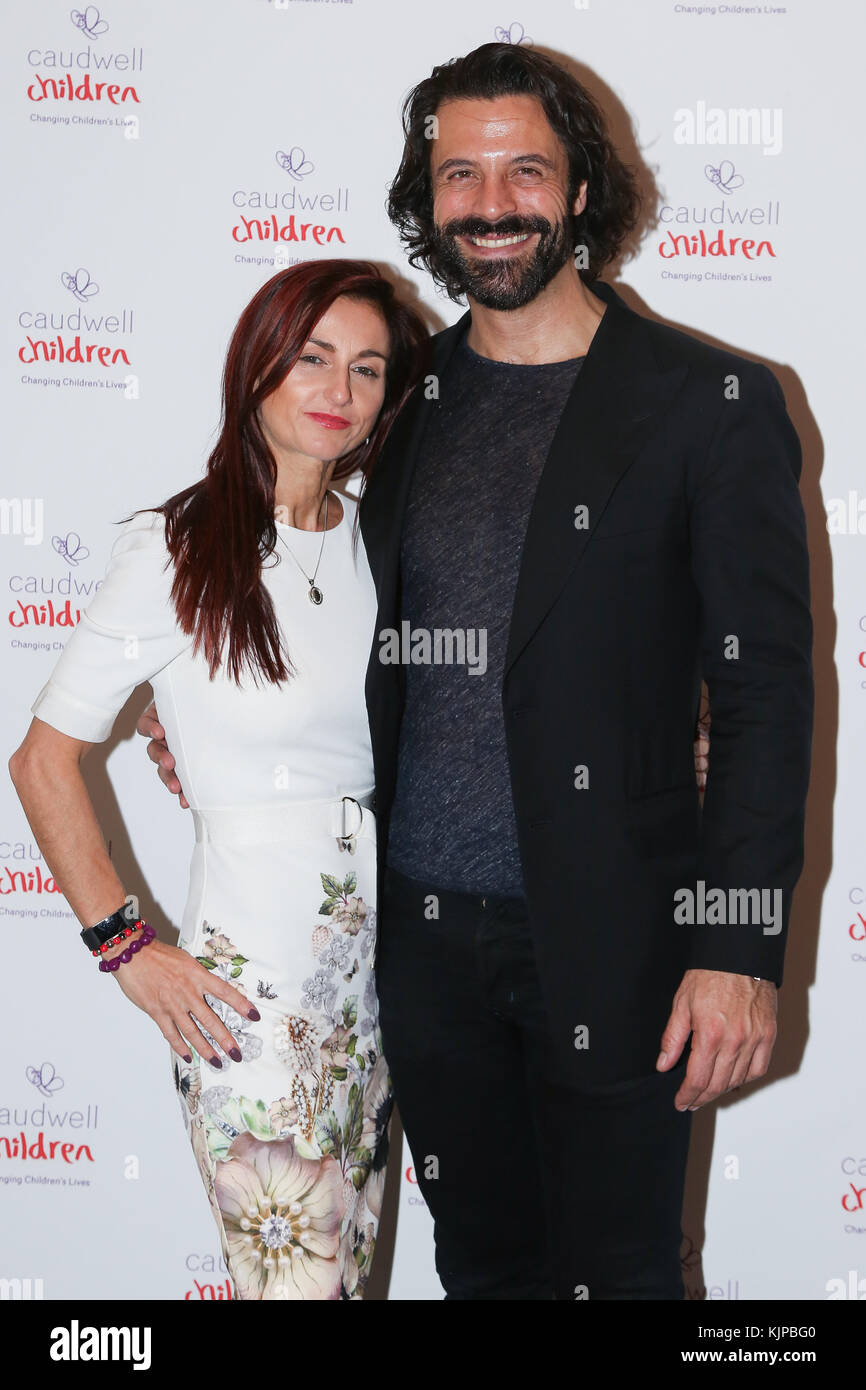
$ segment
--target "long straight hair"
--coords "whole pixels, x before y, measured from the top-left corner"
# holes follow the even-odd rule
[[[383,406],[368,439],[336,462],[332,482],[360,471],[365,485],[395,417],[423,370],[429,337],[421,315],[398,299],[393,286],[371,262],[329,259],[302,263],[278,273],[265,282],[242,313],[230,341],[223,371],[221,429],[203,478],[151,510],[164,514],[166,544],[175,565],[171,596],[181,630],[194,636],[193,653],[203,649],[213,679],[227,645],[226,670],[239,685],[245,666],[255,679],[279,684],[294,673],[269,592],[262,580],[262,562],[276,550],[277,536],[274,514],[277,467],[257,416],[259,406],[278,387],[297,362],[318,321],[340,295],[365,300],[379,308],[390,336]]]

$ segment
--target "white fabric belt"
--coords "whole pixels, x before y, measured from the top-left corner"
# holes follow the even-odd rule
[[[360,796],[341,796],[309,801],[192,809],[196,842],[226,843],[232,846],[268,842],[302,841],[318,835],[332,836],[349,848],[356,838],[375,839],[375,816],[372,808],[374,795],[372,790]]]

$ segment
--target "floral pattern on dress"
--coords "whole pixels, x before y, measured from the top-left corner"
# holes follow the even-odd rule
[[[263,1141],[246,1132],[233,1141],[225,1161],[218,1166],[215,1181],[216,1196],[226,1233],[228,1260],[240,1299],[340,1298],[343,1282],[338,1258],[342,1207],[340,1174],[333,1159],[309,1160],[299,1156],[291,1139]]]
[[[247,958],[240,954],[225,935],[216,931],[207,920],[203,920],[202,927],[205,937],[203,948],[204,954],[197,956],[198,961],[207,968],[212,970],[222,966],[231,968],[229,978],[233,979],[240,975],[243,965],[247,963]]]
[[[321,872],[325,897],[310,936],[311,968],[295,1001],[278,998],[276,989],[259,979],[258,997],[269,1012],[256,1024],[207,992],[206,1001],[236,1039],[243,1061],[234,1063],[200,1023],[201,1030],[223,1065],[218,1069],[196,1053],[191,1065],[174,1059],[174,1076],[193,1147],[217,1221],[236,1296],[242,1299],[361,1299],[371,1270],[383,1197],[392,1101],[390,1079],[382,1048],[372,964],[377,914],[357,891],[357,874],[352,870],[343,879]],[[228,935],[203,920],[199,963],[246,996],[243,973],[250,960]],[[243,1079],[249,1064],[261,1059],[286,1071],[282,1094],[250,1097]]]

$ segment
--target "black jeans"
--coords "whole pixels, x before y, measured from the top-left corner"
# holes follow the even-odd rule
[[[552,1062],[530,931],[523,900],[446,892],[388,869],[385,876],[377,975],[384,1049],[420,1189],[434,1217],[437,1271],[449,1299],[683,1299],[680,1220],[691,1116],[674,1110],[673,1099],[685,1072],[685,1058],[672,1071],[591,1087],[558,1073]],[[611,1007],[616,1007],[616,981],[611,980]]]

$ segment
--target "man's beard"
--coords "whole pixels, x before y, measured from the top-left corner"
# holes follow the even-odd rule
[[[477,217],[455,219],[436,229],[436,241],[434,255],[435,271],[442,279],[449,294],[469,295],[484,307],[499,310],[517,309],[530,302],[555,276],[572,255],[570,218],[553,225],[543,217],[513,215],[493,224]],[[541,234],[531,256],[489,257],[468,258],[457,243],[457,236],[519,235],[537,232]]]

